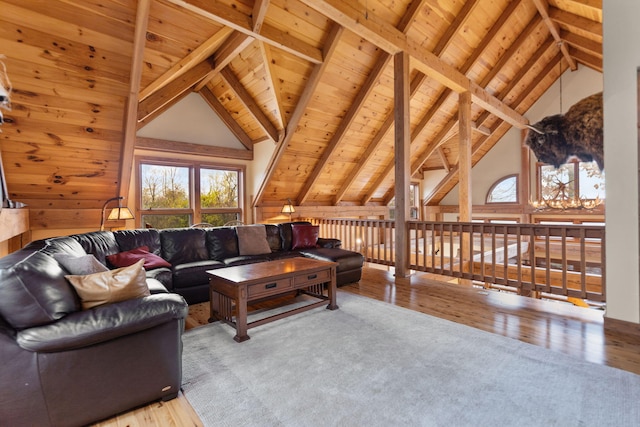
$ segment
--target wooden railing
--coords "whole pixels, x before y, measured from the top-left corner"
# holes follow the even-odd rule
[[[410,269],[479,282],[489,286],[506,286],[526,295],[533,291],[600,302],[605,302],[605,279],[604,226],[582,225],[503,224],[493,223],[433,222],[409,221],[406,231],[409,235],[409,247]],[[320,226],[320,235],[335,237],[341,240],[343,248],[363,253],[367,262],[393,266],[395,262],[395,222],[386,220],[334,219],[311,219],[312,222]]]

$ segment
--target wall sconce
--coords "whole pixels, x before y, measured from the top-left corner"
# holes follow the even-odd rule
[[[118,207],[112,209],[109,215],[106,219],[110,221],[114,220],[118,220],[135,219],[132,213],[128,207],[122,207],[120,201],[125,197],[119,196],[108,199],[104,204],[102,209],[100,231],[104,231],[105,215],[106,209],[108,204],[113,201],[118,200]]]
[[[280,213],[289,214],[289,219],[291,222],[291,214],[295,212],[295,210],[291,201],[288,197],[286,205],[285,203]]]

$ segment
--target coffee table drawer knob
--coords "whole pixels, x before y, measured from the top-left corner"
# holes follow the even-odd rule
[[[265,285],[265,289],[272,289],[277,287],[277,283],[270,283]]]
[[[307,277],[309,281],[310,280],[315,279],[317,278],[317,274],[314,274],[310,275]]]

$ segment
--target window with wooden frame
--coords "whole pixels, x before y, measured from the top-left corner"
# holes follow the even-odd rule
[[[490,188],[485,199],[486,204],[506,203],[513,204],[519,204],[519,193],[518,189],[519,183],[517,174],[513,174],[499,179]]]
[[[194,224],[203,223],[219,226],[231,221],[242,221],[244,209],[243,199],[245,167],[234,165],[206,164],[145,159],[139,159],[137,164],[138,178],[138,198],[137,209],[142,227],[164,228],[187,227]]]
[[[556,199],[560,198],[571,199],[577,196],[578,198],[597,199],[604,200],[606,195],[605,192],[605,179],[604,172],[601,172],[595,162],[582,162],[574,161],[565,164],[556,169],[552,165],[548,165],[543,163],[537,163],[537,193],[538,199]]]

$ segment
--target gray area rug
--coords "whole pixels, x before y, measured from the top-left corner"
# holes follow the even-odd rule
[[[319,308],[249,330],[250,340],[240,344],[233,341],[235,329],[219,322],[187,331],[184,336],[183,377],[184,394],[206,426],[585,426],[640,426],[640,376],[624,371],[583,361],[546,349],[363,297],[338,292],[339,310],[331,311]]]

